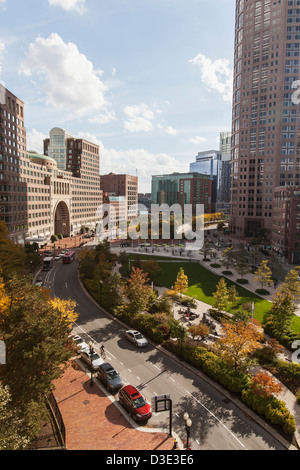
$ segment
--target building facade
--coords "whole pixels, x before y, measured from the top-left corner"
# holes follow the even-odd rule
[[[112,173],[105,175],[101,175],[100,185],[101,189],[104,193],[112,194],[118,197],[120,196],[124,196],[127,202],[126,217],[128,221],[135,219],[138,215],[138,178],[139,177],[125,174],[117,174]]]
[[[36,241],[40,244],[48,242],[52,234],[60,233],[64,236],[69,236],[80,232],[81,227],[88,227],[95,231],[98,221],[98,215],[102,202],[102,194],[100,188],[99,163],[99,146],[82,139],[75,139],[63,130],[56,128],[50,132],[50,137],[56,133],[65,138],[64,146],[66,150],[65,157],[61,158],[62,152],[51,152],[52,156],[39,154],[33,151],[27,151],[26,136],[26,130],[24,122],[24,103],[6,89],[2,89],[0,105],[0,217],[5,223],[8,229],[10,239],[16,243],[22,243]],[[70,151],[73,145],[76,149],[76,157]],[[64,160],[67,166],[61,169]]]
[[[152,204],[157,204],[159,205],[166,204],[171,207],[174,204],[179,204],[183,207],[184,204],[188,204],[192,205],[193,214],[196,214],[196,206],[204,204],[204,213],[211,213],[211,205],[212,183],[210,176],[197,173],[172,173],[174,174],[164,175],[152,176]]]
[[[298,186],[300,182],[300,165],[299,102],[295,88],[299,79],[300,53],[300,39],[299,22],[300,6],[298,0],[277,1],[265,0],[236,0],[235,44],[232,125],[231,174],[231,203],[230,228],[235,234],[253,236],[263,230],[270,236],[273,225],[273,215],[272,204],[275,187]]]
[[[274,189],[273,200],[273,209],[272,240],[272,250],[280,256],[287,259],[288,263],[300,265],[300,187],[284,186],[286,187],[278,187]]]

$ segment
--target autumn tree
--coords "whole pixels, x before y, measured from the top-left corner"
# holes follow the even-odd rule
[[[256,375],[252,377],[252,381],[251,388],[253,393],[258,396],[270,397],[271,396],[280,394],[284,389],[281,383],[279,382],[266,371],[259,371]]]
[[[131,313],[135,314],[146,311],[149,304],[154,295],[151,287],[149,284],[149,280],[146,273],[139,269],[132,266],[131,274],[127,284],[124,288],[124,293],[129,300],[129,306]]]
[[[0,310],[0,337],[4,340],[6,348],[6,364],[3,368],[2,380],[5,386],[9,386],[13,405],[19,407],[33,426],[39,421],[39,414],[44,408],[44,398],[52,389],[53,381],[61,375],[65,366],[74,353],[74,344],[69,337],[70,329],[70,320],[64,308],[53,306],[44,292],[34,286],[26,278],[13,276],[11,280],[5,285],[5,294],[9,301],[5,308]],[[32,420],[34,415],[37,420]]]
[[[216,344],[216,348],[220,356],[227,362],[234,366],[235,369],[247,369],[251,361],[250,356],[255,350],[261,347],[260,342],[262,339],[262,335],[257,327],[254,323],[250,322],[246,324],[242,322],[231,323],[226,321],[223,325],[223,336]]]
[[[207,325],[203,323],[201,323],[197,325],[192,325],[188,328],[188,332],[192,337],[194,341],[195,339],[195,338],[204,340],[205,339],[209,336],[210,332],[210,327]]]
[[[25,270],[25,264],[26,258],[25,251],[22,245],[18,244],[14,244],[9,238],[9,234],[6,226],[4,222],[0,220],[0,269],[2,270],[2,274],[5,278],[9,278],[13,273],[19,273],[24,274]]]
[[[27,428],[26,423],[19,408],[12,406],[12,400],[9,387],[4,385],[0,381],[0,451],[5,450],[25,450],[30,442],[30,435]]]
[[[186,276],[182,267],[181,267],[178,273],[176,281],[174,287],[175,292],[180,294],[181,297],[183,293],[187,293],[188,289],[188,279],[187,274]]]
[[[268,264],[268,260],[263,260],[257,270],[254,274],[254,281],[261,284],[261,287],[263,290],[264,286],[270,286],[272,281],[272,272]]]
[[[237,290],[234,284],[232,284],[228,289],[228,300],[232,307],[237,304],[239,298]]]
[[[226,310],[227,305],[228,307],[229,299],[228,290],[226,282],[224,278],[221,278],[218,284],[217,283],[217,288],[216,292],[213,293],[214,301],[215,299],[214,306],[215,308],[219,310]]]

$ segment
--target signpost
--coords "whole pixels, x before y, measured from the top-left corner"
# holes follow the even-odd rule
[[[172,437],[172,401],[169,394],[164,394],[166,395],[159,395],[152,397],[151,402],[152,409],[153,411],[158,413],[159,412],[169,411],[169,437]]]

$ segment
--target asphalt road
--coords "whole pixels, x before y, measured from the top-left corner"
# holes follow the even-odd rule
[[[125,384],[133,384],[151,403],[151,398],[156,395],[169,394],[173,404],[172,422],[173,430],[184,440],[186,439],[185,426],[183,415],[187,411],[192,421],[190,442],[193,450],[280,450],[285,449],[279,442],[253,421],[229,400],[206,382],[188,370],[178,361],[174,360],[150,344],[146,348],[138,349],[124,338],[125,329],[117,320],[113,320],[83,292],[78,281],[77,268],[77,261],[67,266],[58,261],[49,273],[42,273],[45,280],[45,286],[51,289],[53,295],[63,298],[71,298],[76,300],[79,316],[74,330],[88,340],[92,339],[96,346],[105,345],[108,362],[112,364],[120,374]],[[153,414],[147,426],[169,429],[169,411]]]

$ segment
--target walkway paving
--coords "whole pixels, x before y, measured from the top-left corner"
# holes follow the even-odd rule
[[[94,384],[92,387],[90,378],[77,363],[73,360],[62,376],[54,382],[55,389],[54,394],[63,419],[66,430],[66,450],[150,450],[161,451],[172,450],[174,443],[174,438],[169,437],[167,433],[161,432],[155,432],[149,427],[137,426],[133,421],[131,425],[123,414],[120,405],[115,406],[110,397],[99,387],[97,379],[93,380]]]

